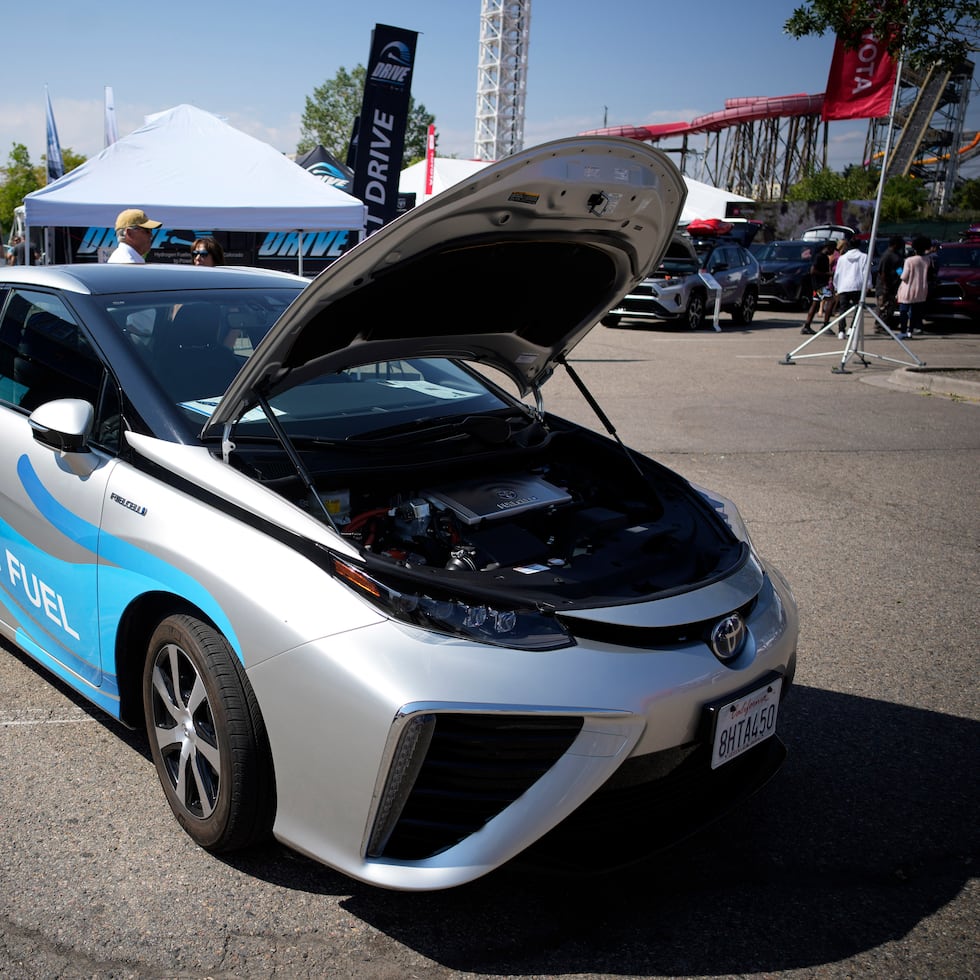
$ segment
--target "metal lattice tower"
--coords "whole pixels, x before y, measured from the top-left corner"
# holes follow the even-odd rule
[[[482,0],[480,33],[474,154],[476,159],[494,161],[523,149],[526,87],[531,0]]]
[[[897,134],[886,168],[886,177],[911,176],[921,181],[930,194],[930,203],[940,214],[950,209],[953,192],[958,184],[958,165],[980,154],[980,135],[963,131],[973,81],[974,64],[968,61],[953,70],[934,65],[919,73],[904,67],[900,81],[895,117]],[[880,166],[888,122],[886,118],[870,121],[865,147],[865,157]]]

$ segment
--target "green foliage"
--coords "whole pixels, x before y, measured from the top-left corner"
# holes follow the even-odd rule
[[[976,211],[980,210],[980,179],[972,179],[966,181],[958,190],[954,196],[954,205],[957,209],[965,211]]]
[[[928,192],[923,188],[921,181],[912,177],[894,176],[887,181],[883,190],[880,214],[880,221],[898,222],[922,217],[929,198]]]
[[[810,175],[788,189],[785,196],[787,201],[863,201],[876,199],[880,171],[851,166],[840,174],[827,169]],[[911,177],[896,176],[888,179],[883,190],[880,217],[883,221],[902,221],[921,216],[928,200],[928,194],[919,181]]]
[[[840,173],[826,169],[810,174],[788,189],[785,196],[787,201],[826,201],[849,200],[870,200],[876,196],[878,175],[877,171],[866,171],[862,168],[853,166]]]
[[[13,143],[6,167],[0,168],[0,221],[5,235],[9,235],[15,208],[21,205],[25,196],[29,193],[42,187],[47,183],[46,168],[46,158],[43,154],[40,166],[32,164],[26,145]],[[86,161],[86,157],[76,153],[69,148],[62,148],[62,159],[66,174]]]
[[[355,120],[360,114],[367,68],[360,64],[351,70],[341,67],[335,76],[314,89],[313,95],[306,98],[301,124],[301,136],[297,148],[297,154],[304,154],[319,144],[340,160],[345,160]],[[425,157],[428,126],[436,119],[410,96],[403,157],[403,167]]]
[[[0,222],[6,235],[11,227],[15,208],[22,204],[25,195],[44,185],[44,174],[32,165],[28,151],[24,144],[14,143],[9,155],[7,165],[0,169]]]
[[[902,50],[907,64],[919,68],[935,63],[955,68],[970,57],[980,41],[980,0],[804,0],[784,24],[784,30],[796,39],[812,35],[821,36],[828,31],[838,36],[850,47],[858,48],[862,32],[867,28],[876,38],[886,39],[889,52],[896,57]]]

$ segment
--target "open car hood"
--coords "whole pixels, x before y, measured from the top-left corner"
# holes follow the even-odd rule
[[[414,357],[454,357],[495,367],[510,376],[523,394],[536,387],[612,306],[660,260],[680,217],[687,190],[679,171],[664,153],[634,140],[608,137],[577,137],[544,144],[511,156],[457,184],[371,235],[312,281],[259,344],[210,417],[202,436],[234,421],[263,399],[315,377],[371,362]]]

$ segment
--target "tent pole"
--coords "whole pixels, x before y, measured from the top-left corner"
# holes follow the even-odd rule
[[[299,229],[298,236],[298,275],[303,276],[303,231]]]

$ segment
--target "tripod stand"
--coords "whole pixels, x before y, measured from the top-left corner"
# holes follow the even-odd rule
[[[881,318],[876,309],[868,308],[866,299],[869,277],[867,270],[858,302],[830,320],[813,336],[809,338],[792,351],[787,353],[780,364],[786,365],[795,363],[794,358],[808,358],[841,355],[840,365],[831,369],[833,373],[847,373],[847,363],[853,357],[858,357],[864,367],[869,367],[869,358],[912,366],[924,366],[925,362],[917,357],[885,321]],[[865,313],[869,314],[912,360],[907,361],[889,357],[866,349],[863,322]],[[798,353],[828,331],[844,334],[846,341],[843,350],[803,354]],[[852,314],[851,327],[846,326],[848,319]],[[875,239],[872,235],[872,248]]]

